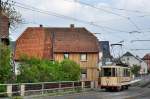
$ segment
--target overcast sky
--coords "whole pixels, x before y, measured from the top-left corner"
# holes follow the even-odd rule
[[[80,1],[78,0],[12,0],[18,2],[38,8],[47,11],[49,11],[67,16],[74,17],[74,18],[99,25],[98,27],[80,22],[67,19],[65,19],[48,14],[44,14],[25,9],[18,7],[15,8],[21,13],[24,20],[26,20],[26,24],[19,26],[16,30],[11,32],[11,39],[16,40],[19,35],[28,27],[37,26],[39,26],[39,24],[43,24],[43,26],[50,27],[69,27],[70,24],[75,24],[75,27],[84,27],[86,28],[93,33],[102,33],[100,34],[96,34],[96,35],[100,41],[103,40],[108,40],[112,45],[112,43],[116,43],[120,41],[125,41],[121,44],[125,45],[123,47],[123,51],[129,51],[136,55],[138,55],[142,58],[145,53],[150,53],[150,50],[142,51],[144,50],[137,51],[133,51],[130,49],[150,49],[150,42],[130,42],[133,40],[150,40],[150,8],[150,0],[79,0],[82,2],[93,5],[94,6],[99,8],[100,9],[93,8],[82,4],[75,1]],[[116,51],[116,49],[122,49],[119,47],[114,47],[114,51]],[[126,18],[130,17],[130,21]],[[141,33],[135,32],[133,31],[138,31]],[[123,9],[125,10],[120,10]]]

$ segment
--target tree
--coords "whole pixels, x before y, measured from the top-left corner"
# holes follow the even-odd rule
[[[15,28],[21,23],[22,23],[22,21],[21,14],[18,12],[16,10],[13,6],[15,3],[10,0],[4,1],[4,2],[1,0],[0,1],[0,15],[4,14],[6,16],[9,18],[10,28],[10,29],[14,29]]]
[[[131,68],[132,75],[133,74],[136,76],[139,74],[141,67],[137,65],[133,65]]]
[[[65,60],[60,63],[44,59],[40,59],[32,57],[33,58],[28,58],[27,56],[23,56],[23,58],[21,58],[20,68],[19,69],[20,73],[17,77],[17,81],[23,83],[27,83],[42,82],[59,81],[70,81],[79,80],[80,74],[80,66],[74,62],[69,60]]]
[[[0,44],[0,84],[8,83],[12,83],[13,79],[13,72],[12,67],[10,63],[11,62],[11,58],[10,55],[11,57],[11,52],[9,47],[3,44]],[[0,86],[0,92],[6,92],[6,87],[4,86]],[[2,96],[4,95],[0,95],[1,96]]]
[[[11,52],[9,47],[2,44],[0,44],[0,83],[10,83],[12,81],[12,77],[13,73],[12,67],[10,63],[11,62],[11,58],[10,55],[11,57]]]
[[[67,60],[62,61],[60,64],[59,73],[60,71],[60,77],[59,75],[60,79],[60,80],[67,81],[73,81],[81,79],[80,78],[80,71],[81,73],[80,66],[78,64],[73,61],[69,60],[65,59]]]

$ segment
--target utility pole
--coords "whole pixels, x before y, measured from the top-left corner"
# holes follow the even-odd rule
[[[1,21],[2,9],[2,1],[0,0],[0,21]],[[2,34],[0,29],[0,44],[1,42],[1,34]],[[1,25],[1,24],[0,23],[0,25]]]
[[[0,15],[2,11],[2,1],[0,0]]]

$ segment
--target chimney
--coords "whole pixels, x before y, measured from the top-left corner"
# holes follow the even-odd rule
[[[42,23],[41,25],[40,23],[40,27],[43,27]]]
[[[74,28],[74,24],[70,24],[70,28],[73,29]]]

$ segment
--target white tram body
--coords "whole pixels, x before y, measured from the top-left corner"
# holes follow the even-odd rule
[[[128,67],[118,66],[104,66],[102,67],[101,68],[101,78],[100,76],[101,88],[104,89],[102,88],[107,89],[113,89],[122,90],[120,89],[125,88],[127,89],[130,84],[131,78],[131,73],[129,68]]]

